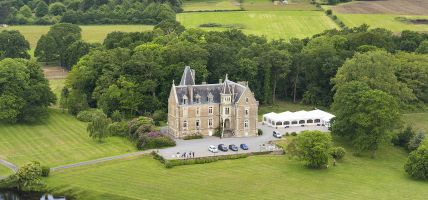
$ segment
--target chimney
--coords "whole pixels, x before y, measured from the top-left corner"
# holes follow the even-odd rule
[[[223,81],[222,79],[219,79],[219,80],[220,85]]]

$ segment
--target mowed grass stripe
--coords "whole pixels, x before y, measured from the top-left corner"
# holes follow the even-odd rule
[[[9,161],[19,166],[34,160],[51,167],[89,160],[93,159],[121,154],[136,151],[135,147],[127,139],[114,137],[108,138],[102,143],[92,140],[86,131],[87,124],[82,122],[77,121],[74,117],[55,109],[49,109],[50,117],[39,124],[28,125],[20,124],[9,125],[5,124],[0,124],[0,142],[5,145],[0,145],[0,155]]]
[[[269,39],[289,39],[294,37],[299,38],[309,37],[315,34],[320,33],[327,29],[338,28],[336,24],[329,18],[319,11],[243,11],[239,12],[208,12],[186,13],[177,14],[177,20],[179,21],[188,28],[200,28],[200,24],[215,23],[226,25],[237,24],[244,24],[245,28],[241,30],[246,34],[264,35]],[[201,28],[205,30],[216,30],[223,31],[227,28]]]
[[[403,172],[402,166],[406,157],[406,151],[392,147],[386,147],[379,152],[377,160],[366,157],[354,157],[347,147],[348,154],[344,161],[338,163],[338,167],[331,167],[327,170],[311,170],[304,167],[301,161],[291,160],[283,156],[258,156],[235,160],[221,161],[208,164],[184,166],[166,169],[158,162],[147,156],[130,160],[115,161],[91,167],[87,166],[58,173],[47,179],[48,184],[52,186],[70,185],[91,193],[113,193],[129,199],[217,199],[225,197],[232,198],[259,199],[400,199],[404,198],[413,199],[421,199],[428,194],[426,189],[428,183],[415,181],[408,178]],[[89,198],[96,199],[103,199],[96,195]]]

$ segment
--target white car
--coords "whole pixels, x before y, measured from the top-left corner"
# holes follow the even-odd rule
[[[282,138],[282,134],[276,131],[273,131],[273,137],[278,138]]]
[[[213,146],[215,145],[210,145],[208,149],[209,151],[213,153],[217,153],[218,151],[217,147]]]

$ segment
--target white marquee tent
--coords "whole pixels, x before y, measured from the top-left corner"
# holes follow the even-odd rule
[[[302,111],[293,112],[285,111],[287,112],[277,113],[272,112],[263,115],[263,123],[269,126],[277,128],[286,128],[292,126],[301,126],[310,125],[325,126],[330,127],[330,120],[335,117],[335,116],[327,112],[321,110],[315,109],[317,110],[307,111],[302,110]]]

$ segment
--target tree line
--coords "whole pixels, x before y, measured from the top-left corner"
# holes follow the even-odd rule
[[[0,23],[15,24],[36,24],[40,25],[55,24],[61,22],[79,24],[157,24],[164,20],[174,21],[176,12],[181,12],[181,0],[150,0],[146,1],[140,0],[7,0],[0,2]]]

